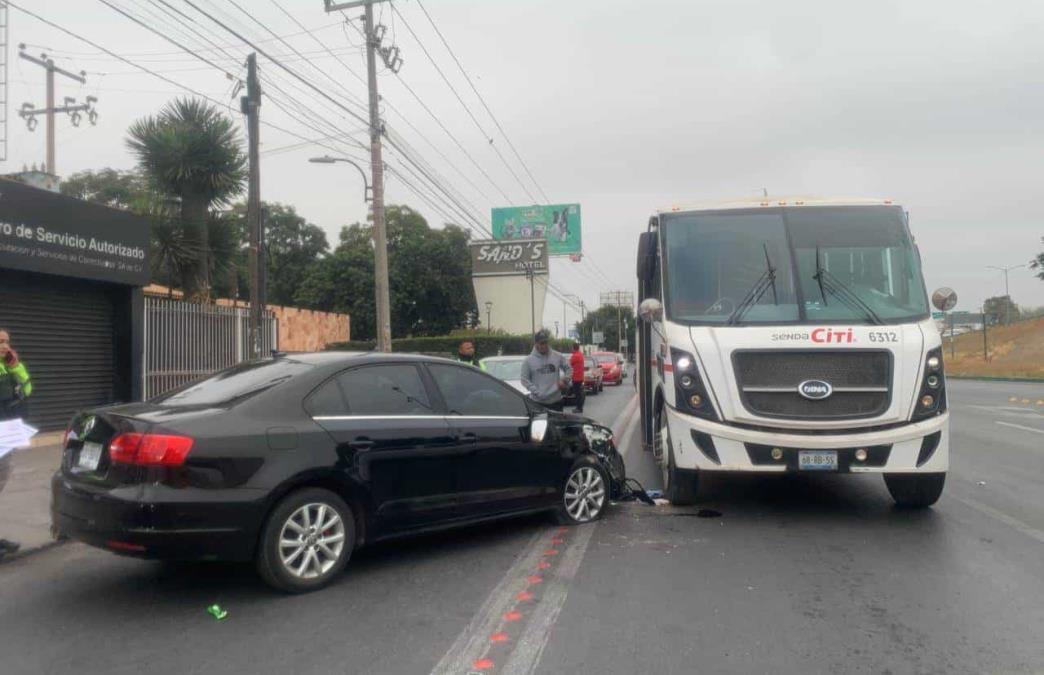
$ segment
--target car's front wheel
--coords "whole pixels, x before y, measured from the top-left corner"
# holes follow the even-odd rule
[[[934,473],[932,474],[884,474],[885,483],[893,499],[898,506],[906,508],[926,508],[937,502],[941,495],[944,488],[946,473]]]
[[[328,584],[347,565],[356,541],[354,516],[348,505],[335,493],[319,488],[306,488],[292,493],[283,499],[271,513],[264,527],[257,556],[257,567],[261,576],[269,585],[287,592],[298,593],[316,590]]]
[[[602,516],[609,499],[609,483],[605,471],[597,460],[589,456],[584,456],[577,459],[572,468],[560,494],[555,520],[562,524],[573,525],[591,522]]]

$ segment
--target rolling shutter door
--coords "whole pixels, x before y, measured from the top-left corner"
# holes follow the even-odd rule
[[[112,402],[114,393],[114,303],[106,285],[100,283],[0,270],[0,326],[10,331],[13,345],[28,368],[33,382],[33,393],[30,399],[29,422],[43,430],[56,430],[64,427],[74,412],[80,409]]]

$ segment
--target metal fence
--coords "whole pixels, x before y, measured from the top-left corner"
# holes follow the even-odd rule
[[[250,354],[249,335],[249,308],[192,303],[167,298],[145,297],[144,353],[144,396],[148,399],[247,360]],[[278,348],[277,320],[267,311],[262,319],[260,332],[261,354],[269,354]]]

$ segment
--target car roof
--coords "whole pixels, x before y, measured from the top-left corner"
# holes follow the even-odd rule
[[[524,360],[526,357],[526,355],[500,355],[496,356],[485,357],[479,360],[483,361],[497,361],[520,360]]]
[[[278,354],[275,358],[283,358],[317,366],[344,366],[362,364],[369,362],[447,362],[454,363],[453,359],[416,353],[391,353],[374,351],[362,352],[340,351],[327,351],[323,352]]]

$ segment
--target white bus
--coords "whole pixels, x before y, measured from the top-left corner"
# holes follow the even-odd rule
[[[651,451],[662,467],[665,497],[677,505],[694,501],[701,472],[796,472],[881,473],[896,504],[911,507],[929,507],[941,496],[948,467],[948,418],[940,334],[931,318],[919,257],[904,210],[890,201],[862,199],[777,198],[675,207],[657,212],[640,238],[638,255],[639,311],[637,366],[643,448]]]

